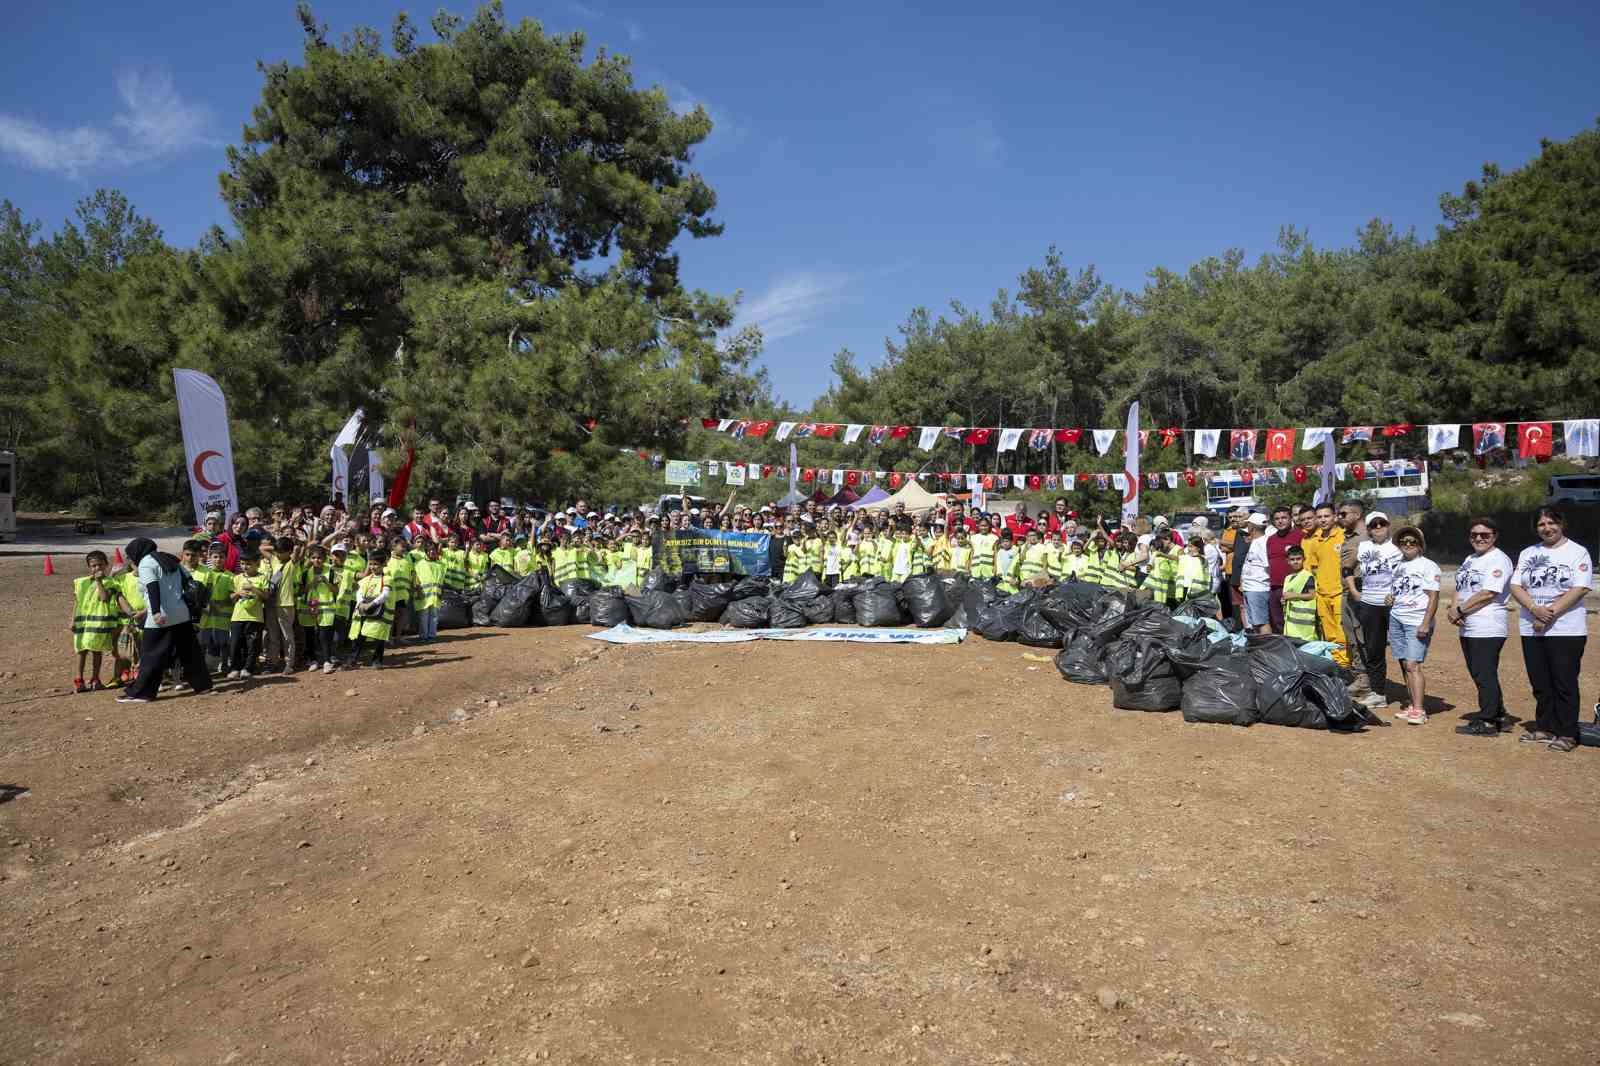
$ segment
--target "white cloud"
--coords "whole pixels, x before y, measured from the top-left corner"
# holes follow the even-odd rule
[[[712,137],[732,138],[747,132],[746,127],[729,113],[693,91],[680,82],[665,80],[660,83],[660,87],[667,95],[669,107],[680,116],[690,114],[697,106],[703,107],[713,122]]]
[[[174,155],[195,147],[219,143],[205,136],[212,117],[208,107],[183,100],[166,73],[129,71],[118,76],[118,89],[124,109],[110,119],[109,127],[87,126],[53,128],[14,114],[0,114],[0,151],[35,169],[56,172],[75,179],[93,170],[146,162]]]
[[[838,302],[839,296],[858,279],[857,275],[832,272],[800,271],[780,276],[761,294],[742,304],[738,310],[736,326],[755,325],[760,327],[765,341],[769,343],[805,333],[814,327],[828,307]]]
[[[635,19],[624,19],[622,25],[630,41],[636,43],[643,42],[646,38],[646,33],[642,24]]]

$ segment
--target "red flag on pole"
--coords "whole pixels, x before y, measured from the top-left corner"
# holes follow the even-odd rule
[[[410,478],[414,462],[414,450],[408,447],[406,460],[397,472],[390,486],[388,496],[388,506],[397,510],[402,508],[408,490]]]
[[[1293,455],[1295,434],[1293,428],[1274,428],[1267,431],[1265,459],[1270,462],[1277,461],[1289,461]]]
[[[1552,457],[1552,424],[1548,422],[1531,422],[1519,424],[1519,457],[1526,459],[1542,459]]]

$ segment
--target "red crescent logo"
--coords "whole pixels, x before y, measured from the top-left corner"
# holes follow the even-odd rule
[[[345,477],[341,476],[337,476],[334,480],[334,488],[336,492],[343,492],[345,485]]]
[[[1123,503],[1131,503],[1136,500],[1139,491],[1138,476],[1129,471],[1125,471],[1125,475],[1127,486],[1123,499]]]
[[[207,450],[200,453],[196,458],[193,465],[193,472],[197,483],[207,490],[213,492],[222,490],[224,486],[207,480],[204,470],[204,464],[209,457],[221,457],[221,453],[214,450]]]

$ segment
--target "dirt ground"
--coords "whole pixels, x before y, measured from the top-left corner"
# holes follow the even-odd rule
[[[1433,690],[1455,707],[1427,723],[1346,736],[1279,728],[1185,725],[1180,716],[1112,710],[1107,689],[1071,686],[1027,648],[983,642],[929,648],[791,644],[614,648],[583,638],[589,629],[468,631],[398,657],[394,669],[224,685],[219,693],[120,707],[110,694],[70,696],[69,576],[45,578],[25,559],[0,561],[0,1024],[0,1063],[1411,1063],[1600,1062],[1594,887],[1600,879],[1600,806],[1593,749],[1566,755],[1452,732],[1472,698],[1456,646],[1440,640],[1429,667]],[[1519,653],[1510,646],[1502,672],[1514,710],[1529,706]],[[1586,664],[1584,699],[1595,699],[1600,677]]]

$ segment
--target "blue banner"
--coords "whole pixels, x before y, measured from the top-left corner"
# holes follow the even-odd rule
[[[670,574],[689,573],[729,574],[737,576],[770,576],[770,535],[763,533],[726,531],[697,528],[663,533],[661,549],[653,564]]]

